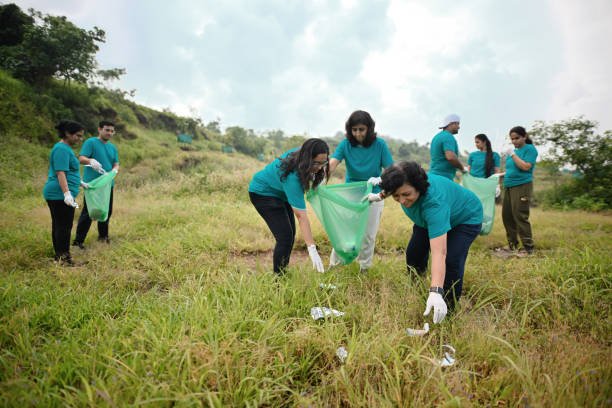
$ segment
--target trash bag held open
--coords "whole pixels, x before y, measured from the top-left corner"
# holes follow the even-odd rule
[[[499,176],[491,176],[487,178],[480,178],[465,174],[462,181],[462,185],[469,190],[475,193],[481,202],[483,207],[483,221],[480,235],[488,235],[491,231],[493,227],[495,212],[495,195],[496,187],[499,181]]]
[[[89,216],[93,221],[104,222],[108,219],[112,182],[116,175],[116,172],[112,171],[100,176],[88,183],[90,187],[84,191]]]
[[[369,214],[370,203],[363,198],[372,191],[372,185],[364,181],[325,186],[321,185],[314,190],[310,190],[307,194],[307,198],[328,235],[331,243],[336,253],[344,264],[350,263],[358,256],[365,233]]]

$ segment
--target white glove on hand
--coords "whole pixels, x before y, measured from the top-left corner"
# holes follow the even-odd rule
[[[90,188],[89,184],[82,181],[81,180],[80,186],[84,188],[84,189],[88,189]]]
[[[68,191],[64,193],[64,201],[67,205],[75,208],[79,208],[78,204],[77,204],[72,196],[70,191]]]
[[[514,146],[506,146],[502,149],[502,153],[505,155],[509,155],[510,156],[515,153],[513,152],[515,151]]]
[[[382,201],[382,198],[379,193],[369,193],[365,198],[370,202],[378,202]]]
[[[103,168],[101,164],[96,160],[92,158],[91,158],[89,162],[89,166],[95,171],[101,174],[105,174],[106,172]]]
[[[498,198],[501,194],[501,188],[499,184],[496,185],[495,197]]]
[[[423,315],[426,316],[429,314],[432,308],[432,306],[434,310],[433,321],[435,324],[439,323],[443,320],[447,313],[447,306],[441,294],[434,292],[430,292],[426,305],[426,309]]]
[[[324,269],[322,260],[317,251],[316,246],[315,244],[308,246],[308,252],[312,262],[313,266],[313,268],[322,273],[324,272]]]
[[[371,183],[374,186],[376,186],[380,184],[382,180],[381,177],[372,177],[368,179],[367,183]]]

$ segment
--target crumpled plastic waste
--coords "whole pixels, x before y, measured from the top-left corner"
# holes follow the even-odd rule
[[[330,284],[320,283],[319,287],[322,289],[329,289],[333,290],[337,289],[337,286]]]
[[[418,329],[414,329],[408,328],[406,330],[408,335],[411,336],[423,336],[429,332],[429,324],[425,322],[424,327],[422,330]]]
[[[445,351],[444,356],[441,360],[436,360],[436,364],[441,367],[447,367],[452,366],[455,364],[456,360],[454,357],[455,353],[455,349],[450,345],[442,345],[443,348],[447,348],[450,352],[446,352]]]
[[[340,346],[337,350],[336,352],[336,356],[337,356],[341,363],[344,363],[347,357],[348,357],[348,353],[344,347]]]
[[[325,307],[312,307],[310,313],[314,320],[316,320],[328,317],[333,315],[334,317],[338,317],[344,315],[344,312],[341,312],[334,309],[330,309]]]

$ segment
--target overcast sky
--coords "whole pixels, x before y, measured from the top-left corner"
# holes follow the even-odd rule
[[[476,133],[487,133],[497,149],[513,125],[529,126],[536,120],[559,120],[581,115],[600,122],[600,130],[612,129],[612,0],[441,1],[371,0],[363,1],[283,0],[275,1],[235,0],[216,1],[190,0],[161,1],[25,0],[15,2],[24,9],[31,7],[51,15],[65,15],[79,27],[90,28],[95,25],[105,30],[108,38],[97,56],[102,69],[125,67],[128,73],[118,85],[127,90],[136,88],[135,102],[159,109],[168,107],[177,114],[193,116],[193,111],[206,122],[219,117],[223,127],[235,125],[260,131],[281,129],[288,133],[330,137],[343,128],[350,113],[358,108],[371,112],[379,134],[421,143],[430,142],[445,114],[454,113],[461,115],[460,150],[474,150],[473,138]]]

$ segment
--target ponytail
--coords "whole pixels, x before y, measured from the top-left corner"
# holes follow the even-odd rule
[[[488,177],[493,174],[494,170],[494,162],[493,153],[490,140],[488,138],[485,134],[479,134],[474,137],[477,138],[482,142],[484,142],[486,147],[485,166],[485,177]]]
[[[526,138],[526,144],[530,144],[534,145],[532,140],[527,133],[524,127],[520,126],[516,126],[511,129],[510,128],[509,134],[514,133]]]
[[[60,139],[64,139],[66,137],[66,133],[70,134],[74,134],[80,131],[80,130],[84,130],[84,126],[78,122],[70,120],[63,120],[54,127],[58,131],[58,135]]]

